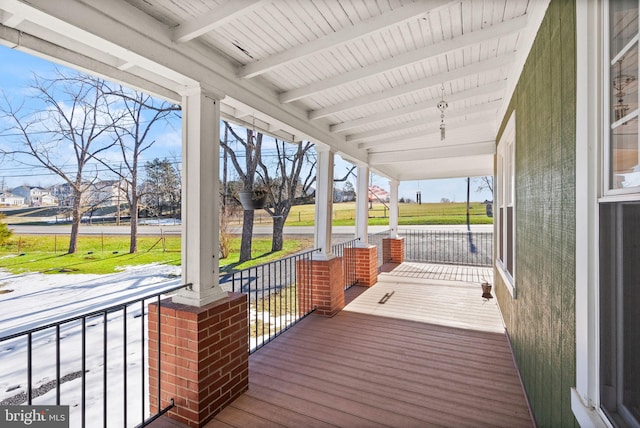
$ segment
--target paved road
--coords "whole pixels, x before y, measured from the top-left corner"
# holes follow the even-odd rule
[[[71,225],[46,225],[38,226],[17,224],[9,226],[17,235],[58,234],[70,234]],[[80,228],[80,234],[87,235],[129,235],[129,226],[117,226],[89,225],[83,224]],[[170,235],[179,235],[181,231],[181,225],[139,225],[138,230],[140,235],[158,235],[162,233]],[[400,230],[406,229],[417,230],[443,230],[465,232],[467,227],[463,225],[444,226],[419,226],[401,226]],[[313,226],[285,226],[284,231],[285,235],[292,235],[313,236],[314,232]],[[356,228],[352,226],[333,226],[333,235],[353,236]],[[254,225],[254,235],[271,235],[272,230],[271,226]],[[472,225],[472,231],[483,232],[489,232],[493,230],[493,225]],[[388,230],[388,226],[369,226],[369,233],[379,233]],[[234,234],[240,234],[242,229],[238,226],[232,226],[230,231]]]

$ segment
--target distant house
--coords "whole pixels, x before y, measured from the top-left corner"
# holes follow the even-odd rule
[[[39,187],[29,186],[24,185],[19,187],[14,188],[11,193],[15,195],[23,197],[25,204],[33,207],[44,206],[50,206],[57,205],[57,199],[47,190],[43,189]]]
[[[90,188],[89,203],[93,206],[115,206],[127,202],[127,194],[123,189],[124,183],[118,180],[104,180],[93,183]]]
[[[12,207],[24,205],[25,201],[24,197],[18,196],[8,192],[0,192],[0,206],[5,207]]]
[[[62,184],[54,185],[49,188],[50,193],[57,198],[58,202],[58,206],[63,207],[71,207],[73,204],[73,192],[71,187],[67,182]]]

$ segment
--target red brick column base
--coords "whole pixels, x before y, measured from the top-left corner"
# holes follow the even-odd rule
[[[349,261],[349,265],[346,269],[355,269],[355,278],[357,281],[357,285],[369,287],[377,283],[378,270],[377,259],[377,247],[372,245],[367,247],[358,247],[346,248],[344,249],[345,259]]]
[[[335,257],[328,260],[297,260],[296,265],[297,288],[299,311],[301,315],[308,312],[314,307],[316,307],[316,313],[320,315],[331,317],[338,313],[344,306],[344,279],[342,261],[342,257]]]
[[[403,263],[405,259],[405,247],[404,237],[398,238],[383,238],[383,263]]]
[[[170,298],[160,302],[160,326],[158,326],[158,303],[149,304],[148,328],[149,332],[149,391],[151,411],[158,412],[158,328],[160,328],[161,345],[160,374],[161,379],[160,408],[165,408],[173,398],[176,406],[168,413],[169,417],[192,427],[202,427],[227,405],[248,389],[248,328],[247,295],[239,293],[229,293],[228,297],[214,302],[204,307],[196,307],[173,303]]]

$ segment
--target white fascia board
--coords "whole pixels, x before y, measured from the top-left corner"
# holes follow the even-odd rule
[[[380,166],[390,169],[395,176],[402,181],[465,177],[473,177],[491,175],[493,174],[493,155],[479,155],[475,156],[468,156],[410,161],[403,164],[393,164]]]
[[[63,3],[46,0],[30,0],[33,7],[15,0],[0,0],[0,9],[17,8],[30,20],[53,29],[72,32],[77,37],[100,50],[105,50],[140,67],[152,70],[178,83],[170,90],[177,92],[187,88],[200,85],[206,88],[213,88],[217,94],[224,94],[267,114],[277,120],[309,136],[311,141],[328,145],[338,152],[343,152],[354,158],[366,160],[366,153],[346,144],[343,138],[329,132],[329,123],[310,123],[306,111],[291,105],[281,105],[274,91],[258,84],[253,80],[241,79],[236,76],[236,67],[220,55],[196,43],[177,44],[171,40],[171,31],[138,9],[120,0],[101,1],[87,0],[92,6],[77,0],[69,0]]]
[[[420,149],[400,151],[394,151],[375,153],[369,154],[369,161],[373,164],[387,164],[412,161],[422,159],[428,160],[431,159],[450,158],[481,155],[491,155],[495,154],[495,144],[492,140],[484,142],[472,144],[454,145],[443,147],[424,148]]]

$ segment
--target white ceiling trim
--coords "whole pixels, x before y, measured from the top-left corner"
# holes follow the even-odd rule
[[[430,110],[435,108],[434,101],[441,97],[437,97],[424,102],[411,105],[397,109],[377,113],[357,119],[331,125],[330,130],[333,132],[344,132],[354,128],[371,125],[374,125],[392,118],[418,112]],[[500,93],[505,89],[506,85],[505,81],[498,81],[489,84],[445,95],[446,102],[455,102],[462,101],[495,93]],[[501,101],[500,95],[496,95],[496,100]]]
[[[404,143],[419,142],[423,142],[427,139],[437,135],[437,139],[441,145],[447,145],[450,141],[454,141],[459,137],[463,136],[462,133],[469,134],[472,128],[481,128],[491,132],[491,136],[495,137],[495,131],[491,125],[493,122],[491,117],[485,116],[455,123],[445,124],[445,130],[447,137],[443,142],[440,138],[439,121],[434,123],[427,129],[419,130],[404,134],[394,135],[390,132],[385,134],[381,133],[377,135],[387,135],[387,137],[377,139],[358,143],[358,148],[363,149],[370,149],[380,146],[386,146],[392,143],[395,150],[397,144]],[[479,129],[473,129],[473,136],[477,137]],[[401,131],[396,129],[394,133]]]
[[[495,154],[495,141],[485,141],[487,142],[469,144],[455,145],[444,147],[436,147],[411,150],[382,152],[380,153],[373,153],[369,155],[369,161],[375,164],[388,164],[412,161],[418,159],[430,159],[453,158],[463,156],[491,155]]]
[[[478,31],[474,31],[463,35],[394,57],[363,67],[309,84],[309,85],[282,93],[279,98],[280,102],[285,103],[294,101],[350,83],[397,69],[416,63],[424,61],[432,57],[453,52],[471,45],[496,38],[505,36],[519,32],[526,26],[528,18],[526,14],[516,18],[496,24]]]
[[[358,24],[324,36],[320,38],[297,46],[239,68],[238,76],[246,78],[251,78],[288,64],[318,53],[331,49],[356,40],[370,34],[382,31],[390,27],[398,25],[406,21],[418,19],[420,15],[432,12],[451,3],[451,0],[439,0],[427,2],[421,1],[404,6],[387,13],[379,15]]]
[[[77,38],[92,46],[96,51],[109,52],[125,61],[130,61],[147,70],[152,70],[166,78],[175,76],[176,84],[170,88],[177,93],[200,82],[206,88],[216,88],[218,92],[262,112],[266,113],[277,122],[286,123],[288,128],[297,130],[312,142],[326,144],[345,156],[366,162],[366,153],[359,152],[355,146],[345,144],[343,137],[328,131],[328,124],[310,122],[305,111],[294,105],[284,105],[277,102],[277,94],[266,86],[236,77],[236,68],[219,55],[202,45],[189,43],[177,45],[171,39],[171,30],[135,7],[120,0],[110,0],[107,5],[97,0],[85,0],[92,5],[76,0],[68,0],[63,3],[44,0],[30,0],[31,6],[16,0],[0,0],[0,8],[8,9],[19,8],[31,15],[27,19],[57,31],[70,32]],[[107,16],[103,9],[109,11]]]
[[[457,79],[484,72],[493,70],[510,65],[516,56],[512,52],[498,57],[482,61],[446,72],[433,75],[423,79],[375,93],[353,98],[347,101],[315,110],[311,110],[308,114],[309,119],[314,120],[359,107],[423,90],[429,87],[442,84]]]
[[[428,171],[428,179],[445,178],[473,177],[489,175],[493,175],[493,155],[479,155],[451,158],[442,158],[409,162],[404,163],[402,169],[397,171],[395,175],[399,181],[418,180],[425,180],[424,171]],[[391,169],[398,164],[391,164],[380,167],[387,169]]]
[[[418,127],[422,127],[436,123],[439,128],[440,113],[435,105],[431,104],[431,113],[430,117],[423,117],[418,119],[380,126],[387,130],[374,129],[358,133],[351,134],[346,136],[346,141],[351,142],[365,140],[369,138],[397,133],[399,129],[406,130]],[[450,124],[458,119],[473,115],[484,115],[491,114],[495,116],[497,110],[502,103],[501,99],[493,102],[474,105],[458,109],[449,110],[445,117],[445,124]],[[471,121],[464,121],[466,123]]]
[[[209,32],[262,6],[270,0],[232,0],[213,10],[206,14],[197,17],[191,20],[179,24],[173,31],[173,40],[180,43],[184,43],[189,41]]]

